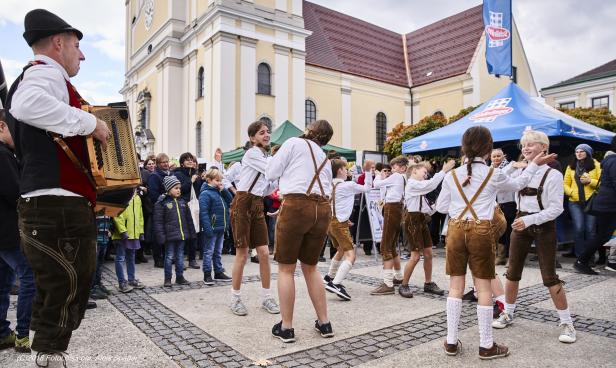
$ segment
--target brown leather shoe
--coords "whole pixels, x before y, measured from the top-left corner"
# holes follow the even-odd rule
[[[461,350],[462,346],[461,341],[459,341],[455,344],[448,344],[446,339],[444,342],[444,349],[446,354],[450,356],[454,356],[458,354]]]
[[[479,358],[485,360],[495,359],[505,357],[509,355],[509,351],[507,347],[503,345],[499,345],[494,342],[492,347],[488,349],[480,347],[479,350]]]
[[[380,286],[370,292],[371,295],[389,295],[394,294],[394,290],[395,290],[393,286],[391,287],[388,286],[384,283],[383,282]]]

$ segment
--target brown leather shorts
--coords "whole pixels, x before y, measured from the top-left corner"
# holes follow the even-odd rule
[[[470,269],[473,277],[483,279],[495,279],[495,249],[494,230],[491,221],[485,220],[478,221],[470,220],[463,220],[449,219],[446,243],[446,273],[451,276],[462,276],[466,274],[467,264]]]
[[[419,212],[406,212],[405,216],[404,225],[405,230],[408,243],[409,251],[423,251],[424,248],[432,248],[432,241],[428,225],[426,214]]]
[[[383,229],[380,249],[383,261],[388,261],[398,256],[397,252],[397,248],[401,227],[401,222],[403,214],[403,205],[400,203],[385,203],[383,210]]]
[[[268,245],[269,240],[267,226],[265,221],[263,197],[257,196],[247,192],[238,192],[231,203],[230,212],[230,217],[234,241],[236,248],[248,248],[252,249],[259,246]]]
[[[299,260],[303,263],[310,265],[316,265],[322,248],[324,244],[331,218],[331,208],[328,200],[324,197],[315,195],[307,196],[303,194],[286,194],[282,203],[276,225],[274,259],[281,264],[294,264]]]
[[[533,242],[535,243],[542,279],[545,286],[550,287],[562,283],[555,270],[556,250],[557,242],[555,221],[550,221],[540,225],[532,225],[521,231],[513,230],[511,234],[509,264],[506,276],[509,281],[520,281],[522,274],[526,257],[530,249]],[[519,214],[516,218],[521,216]]]
[[[340,222],[333,215],[328,229],[328,234],[334,247],[339,251],[344,252],[351,250],[354,248],[352,239],[349,228],[349,221]]]

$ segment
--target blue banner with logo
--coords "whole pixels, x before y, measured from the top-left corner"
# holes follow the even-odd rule
[[[512,76],[512,23],[511,0],[483,0],[483,15],[486,43],[486,56],[488,74]]]

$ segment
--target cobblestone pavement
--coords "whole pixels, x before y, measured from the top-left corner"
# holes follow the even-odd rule
[[[69,354],[99,357],[128,356],[140,360],[129,362],[118,361],[114,366],[215,367],[248,367],[257,363],[274,367],[316,367],[393,366],[390,356],[399,356],[402,362],[419,347],[442,341],[446,334],[445,297],[427,293],[417,285],[411,285],[415,298],[402,300],[399,296],[379,297],[365,297],[371,288],[380,284],[380,262],[371,257],[361,256],[345,282],[354,295],[360,294],[368,302],[341,302],[328,296],[328,306],[335,331],[339,322],[331,316],[341,309],[354,319],[356,327],[350,327],[331,340],[309,336],[290,346],[282,344],[271,337],[269,330],[242,334],[242,324],[224,306],[206,316],[197,317],[186,310],[195,306],[197,296],[206,303],[210,300],[218,300],[228,293],[229,283],[218,282],[213,286],[205,286],[202,281],[193,281],[188,285],[162,288],[162,270],[153,268],[151,263],[138,265],[137,273],[148,287],[125,294],[116,292],[106,301],[99,301],[99,308],[87,314],[84,324],[75,334]],[[616,311],[614,305],[616,278],[604,272],[598,276],[589,276],[573,273],[569,265],[565,265],[563,276],[580,341],[570,347],[584,351],[583,339],[598,339],[605,347],[616,346]],[[522,287],[517,301],[516,320],[535,329],[552,331],[559,321],[549,299],[549,294],[541,283],[536,263],[529,262],[525,271],[530,279],[539,281]],[[464,302],[459,330],[475,333],[471,339],[477,340],[475,303]],[[373,329],[361,329],[362,319],[369,309],[378,312],[381,303],[405,303],[399,313],[371,314]],[[249,264],[246,269],[243,289],[256,289],[260,284],[258,266]],[[10,350],[0,353],[0,367],[24,366]],[[116,281],[112,265],[107,264],[103,274],[104,283],[112,289]],[[109,346],[110,333],[127,329],[130,340],[113,339],[119,345]],[[604,349],[605,357],[599,357],[598,366],[608,366],[616,357],[613,349]],[[109,364],[101,359],[92,359],[69,366],[105,366]],[[443,266],[442,252],[435,252],[435,275]],[[236,338],[230,338],[221,331],[236,328]],[[186,270],[189,280],[200,274],[200,270]],[[15,318],[15,300],[12,296],[9,316]],[[233,260],[232,256],[223,256],[225,266],[229,269]],[[306,312],[298,311],[295,318],[313,313],[308,305]],[[296,277],[298,289],[304,284],[299,270]],[[419,311],[415,303],[430,305],[428,309]],[[529,366],[543,358],[529,356]],[[300,301],[304,294],[298,293],[298,304],[310,304],[306,300]],[[551,349],[564,349],[565,345],[552,343]],[[321,263],[319,269],[324,274],[327,270],[327,264]],[[110,320],[109,327],[102,327],[101,322]],[[498,335],[507,338],[508,329]],[[567,366],[569,362],[565,360],[557,366]],[[417,274],[422,273],[418,266],[413,277]],[[404,317],[409,305],[409,318]],[[280,318],[263,314],[264,318]],[[470,359],[471,365],[478,362]],[[443,353],[437,348],[436,354]]]

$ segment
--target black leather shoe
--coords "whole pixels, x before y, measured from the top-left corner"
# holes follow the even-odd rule
[[[595,271],[589,266],[578,261],[576,261],[574,265],[575,270],[579,272],[580,273],[588,275],[598,275],[599,273]]]

